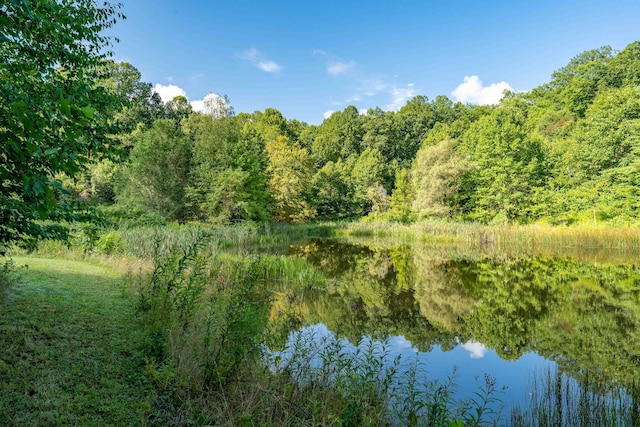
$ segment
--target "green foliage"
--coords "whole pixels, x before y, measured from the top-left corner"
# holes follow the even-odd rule
[[[122,252],[122,236],[120,232],[116,231],[111,231],[107,233],[100,236],[97,241],[95,245],[97,252],[102,254],[109,255],[120,253]]]
[[[43,0],[38,2],[14,1],[5,4],[0,19],[0,64],[0,138],[3,142],[0,157],[0,251],[10,244],[34,245],[39,238],[65,238],[69,231],[59,222],[83,218],[78,204],[60,197],[64,192],[59,181],[53,176],[63,173],[72,178],[78,177],[92,161],[116,156],[117,150],[109,134],[114,133],[110,114],[117,110],[124,100],[99,85],[102,61],[109,57],[110,38],[102,33],[122,17],[116,5],[88,0],[69,2]]]
[[[571,59],[568,65],[558,70],[553,73],[551,82],[534,91],[540,93],[549,98],[561,107],[569,110],[578,117],[582,117],[601,87],[600,82],[606,75],[607,65],[611,60],[614,54],[610,46],[586,51]]]
[[[416,96],[395,112],[370,107],[363,115],[353,105],[334,113],[318,127],[288,119],[274,108],[235,115],[227,97],[208,97],[205,114],[194,113],[186,98],[178,97],[164,105],[132,64],[109,60],[109,38],[100,34],[118,19],[118,6],[85,0],[71,4],[45,0],[33,4],[25,1],[10,2],[3,16],[1,59],[8,65],[1,71],[0,136],[8,142],[0,153],[0,253],[13,243],[33,246],[39,238],[66,238],[69,230],[59,224],[93,217],[81,200],[118,205],[113,211],[132,209],[131,221],[144,210],[145,221],[160,217],[162,221],[204,221],[220,224],[265,220],[304,222],[317,218],[333,220],[361,218],[407,222],[431,216],[498,224],[543,222],[554,224],[633,224],[638,222],[640,103],[640,42],[634,42],[618,53],[607,47],[581,53],[551,76],[551,81],[527,93],[507,95],[498,106],[473,106],[453,102],[445,96]],[[125,167],[114,162],[121,154],[132,161]],[[396,177],[410,170],[410,179]]]
[[[322,283],[323,277],[301,260],[267,256],[237,257],[216,253],[215,248],[219,242],[213,239],[214,234],[201,230],[194,230],[171,241],[161,234],[155,234],[152,251],[153,270],[148,274],[139,275],[136,280],[140,308],[148,332],[146,354],[153,359],[157,372],[171,367],[176,385],[197,390],[217,389],[219,385],[234,381],[246,370],[258,362],[266,337],[270,300],[265,284],[278,282],[289,288],[309,289]],[[105,244],[116,237],[107,237],[101,240]]]
[[[469,199],[461,209],[470,213],[469,217],[483,221],[508,222],[516,220],[525,221],[534,219],[534,208],[537,194],[545,182],[545,161],[540,137],[529,131],[527,123],[527,108],[523,100],[515,98],[505,101],[489,115],[483,117],[473,124],[465,134],[461,143],[461,151],[470,156],[477,167],[464,176],[466,182],[464,190],[470,192]]]
[[[0,266],[0,303],[4,300],[5,295],[5,291],[14,283],[15,278],[15,264],[12,258],[4,258],[3,256]]]
[[[91,199],[101,204],[113,204],[115,201],[116,193],[116,187],[120,184],[118,181],[122,174],[119,165],[107,159],[95,164],[90,167],[91,174],[91,178],[90,182],[91,186]]]
[[[255,112],[252,116],[251,122],[255,123],[254,126],[257,133],[263,141],[270,141],[279,136],[285,136],[289,138],[293,138],[296,136],[289,133],[287,121],[278,110],[272,108],[268,108],[263,112]]]
[[[189,182],[189,174],[192,157],[190,141],[176,125],[173,121],[164,119],[155,121],[150,129],[137,131],[135,145],[131,153],[131,161],[126,171],[127,179],[125,186],[118,195],[119,201],[130,204],[141,209],[161,215],[167,220],[183,220],[187,217],[185,195],[185,190]]]
[[[345,164],[340,160],[336,163],[329,161],[314,175],[311,183],[312,203],[316,208],[318,218],[328,220],[343,219],[355,216],[354,195],[354,190],[349,171]]]
[[[173,120],[179,124],[183,119],[187,119],[193,112],[191,104],[188,101],[186,97],[182,96],[176,96],[171,100],[166,103],[165,108],[166,112],[165,113],[169,119]]]
[[[316,161],[317,167],[322,167],[326,162],[331,161],[335,162],[340,159],[345,160],[352,155],[358,155],[360,152],[360,148],[363,135],[362,120],[357,109],[353,106],[348,106],[343,112],[335,112],[318,127],[316,135],[312,143],[311,152]]]
[[[455,152],[456,140],[446,139],[433,146],[424,145],[418,153],[411,172],[411,178],[416,197],[413,202],[413,208],[420,217],[431,216],[448,216],[454,202],[454,197],[458,191],[463,180],[463,175],[469,172],[473,167],[473,163]]]
[[[566,146],[565,157],[561,164],[565,175],[560,177],[560,183],[580,184],[596,177],[605,170],[622,166],[628,166],[633,159],[637,158],[640,142],[637,137],[640,124],[640,90],[634,86],[620,89],[614,89],[598,95],[587,111],[584,119],[578,123],[569,137],[568,146]]]
[[[275,203],[274,212],[274,219],[278,221],[303,222],[315,217],[315,211],[306,200],[305,193],[313,178],[312,160],[306,149],[302,148],[296,143],[291,143],[285,136],[279,136],[266,144],[266,152],[268,159],[269,188]]]
[[[191,183],[187,190],[187,197],[196,217],[214,222],[223,224],[245,220],[254,220],[259,221],[267,219],[269,214],[268,207],[269,201],[266,172],[266,159],[263,152],[265,144],[251,128],[243,125],[241,117],[229,117],[213,118],[202,115],[194,115],[182,123],[186,132],[193,142],[193,166],[191,170]]]
[[[395,187],[390,199],[388,212],[384,216],[393,221],[404,222],[404,223],[413,221],[415,219],[415,215],[412,206],[415,197],[414,188],[410,180],[408,171],[406,169],[402,169],[396,173]]]
[[[384,158],[377,149],[366,148],[360,155],[352,166],[350,180],[353,187],[353,202],[356,208],[354,213],[358,216],[363,216],[372,211],[372,201],[369,195],[371,190],[376,188],[381,185],[384,180],[386,170]]]
[[[116,110],[115,119],[125,132],[133,131],[139,123],[150,127],[154,121],[166,117],[168,112],[174,112],[171,104],[166,110],[159,95],[154,92],[150,83],[142,82],[140,72],[131,64],[127,62],[116,62],[112,60],[105,60],[100,65],[101,77],[99,85],[120,98],[126,100],[126,104],[120,111]]]

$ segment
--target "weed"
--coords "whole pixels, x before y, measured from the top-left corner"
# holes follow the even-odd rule
[[[15,279],[16,265],[11,257],[2,257],[0,264],[0,297],[2,296],[9,286],[13,284]]]

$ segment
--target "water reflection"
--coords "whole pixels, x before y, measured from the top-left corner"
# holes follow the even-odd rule
[[[609,387],[625,386],[640,379],[640,278],[636,265],[622,262],[590,263],[565,257],[555,258],[476,254],[467,254],[448,248],[410,247],[406,245],[372,246],[327,240],[315,240],[291,246],[288,253],[305,259],[322,269],[330,279],[328,289],[307,291],[303,296],[281,295],[283,301],[291,301],[301,322],[311,325],[321,324],[329,331],[356,344],[363,335],[376,339],[392,338],[399,343],[410,343],[410,349],[428,359],[431,372],[450,373],[453,365],[458,364],[461,383],[474,385],[473,377],[486,372],[497,377],[500,382],[509,386],[509,398],[520,399],[531,368],[557,362],[560,370],[580,381],[598,382]]]
[[[429,383],[445,384],[451,376],[455,385],[452,396],[459,401],[473,396],[481,387],[485,373],[490,373],[504,391],[495,403],[495,410],[524,403],[526,385],[521,376],[523,372],[541,371],[551,367],[550,362],[534,353],[526,354],[515,362],[505,363],[496,352],[478,342],[470,341],[446,351],[436,345],[429,352],[421,352],[403,336],[392,336],[382,340],[373,340],[366,335],[354,344],[338,336],[328,329],[326,325],[320,323],[308,326],[291,333],[283,350],[270,352],[268,356],[272,370],[286,370],[296,379],[303,382],[330,377],[329,381],[335,381],[338,376],[346,373],[339,372],[340,366],[347,366],[356,371],[355,364],[362,370],[361,376],[366,376],[369,369],[375,369],[380,382],[393,371],[394,383],[390,388],[395,395],[389,397],[391,402],[407,393],[402,382],[408,372],[419,367],[419,385],[425,393]],[[354,363],[344,363],[348,357]]]

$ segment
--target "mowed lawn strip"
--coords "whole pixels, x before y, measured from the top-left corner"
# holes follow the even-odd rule
[[[121,278],[108,268],[84,262],[26,257],[15,257],[14,262],[21,267],[17,284],[0,295],[0,425],[72,425],[93,426],[114,425],[121,426],[142,424],[142,412],[151,389],[143,374],[143,363],[141,348],[142,333],[136,325],[132,300],[124,295]]]

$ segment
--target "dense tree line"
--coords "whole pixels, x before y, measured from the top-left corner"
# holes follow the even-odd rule
[[[277,109],[235,114],[225,99],[208,114],[194,112],[184,97],[163,104],[129,63],[107,63],[103,86],[129,101],[116,118],[128,131],[117,136],[129,159],[118,165],[106,160],[93,167],[77,194],[138,212],[152,213],[170,222],[195,220],[219,223],[270,220],[296,222],[366,218],[408,221],[429,217],[497,223],[524,223],[540,221],[558,224],[585,222],[636,223],[640,207],[640,41],[618,53],[607,47],[581,53],[552,75],[550,82],[525,93],[506,93],[498,106],[479,106],[454,102],[442,95],[433,100],[418,95],[396,112],[372,109],[363,114],[352,105],[334,114],[318,126],[284,118]]]
[[[586,51],[552,74],[550,81],[526,93],[506,93],[499,105],[489,107],[455,103],[443,95],[432,100],[417,95],[396,113],[375,108],[361,113],[354,105],[334,114],[318,126],[287,119],[276,109],[236,114],[225,97],[208,97],[203,113],[195,112],[185,97],[178,97],[165,104],[133,65],[110,60],[110,38],[101,34],[121,18],[118,5],[85,0],[71,2],[11,0],[3,7],[0,28],[0,135],[3,141],[0,166],[0,254],[13,243],[31,245],[41,238],[65,238],[69,230],[62,224],[93,217],[86,200],[110,207],[112,214],[163,221],[204,221],[218,223],[273,220],[294,222],[352,219],[411,221],[429,217],[497,223],[544,222],[566,224],[585,222],[636,223],[640,206],[640,42],[634,42],[618,53],[607,47]]]

